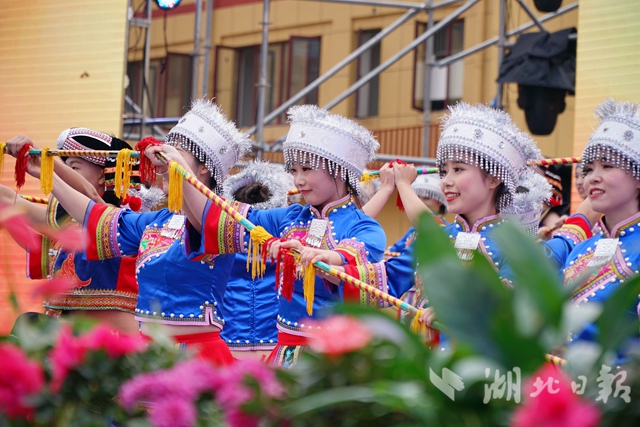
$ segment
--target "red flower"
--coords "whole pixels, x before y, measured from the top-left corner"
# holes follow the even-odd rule
[[[74,336],[69,325],[63,325],[60,329],[55,345],[49,355],[51,361],[52,371],[51,389],[56,394],[60,389],[69,372],[74,368],[82,363],[86,353],[86,349],[82,342]]]
[[[325,353],[330,356],[338,356],[348,352],[356,351],[367,345],[370,340],[372,335],[369,329],[360,322],[350,317],[336,315],[319,322],[312,322],[312,326],[320,327],[315,329],[313,334],[309,339],[309,345],[311,349],[317,352]]]
[[[80,338],[80,342],[86,349],[95,351],[103,349],[110,358],[116,358],[140,351],[145,348],[145,343],[142,338],[138,335],[119,333],[102,324],[98,326],[91,331]]]
[[[26,397],[37,394],[44,387],[44,375],[42,367],[38,363],[29,360],[22,350],[13,344],[8,343],[0,344],[0,394],[0,413],[4,413],[10,418],[17,418],[15,417],[27,418],[33,414],[33,410],[25,400]]]
[[[33,289],[32,295],[34,299],[42,299],[46,300],[53,296],[66,293],[72,289],[76,286],[75,282],[69,280],[65,278],[57,277],[51,280],[43,280],[38,286]]]
[[[593,427],[597,426],[600,420],[600,412],[595,405],[582,401],[579,396],[573,393],[570,382],[566,375],[557,368],[549,364],[545,364],[536,372],[525,387],[524,403],[518,407],[514,413],[511,425],[513,427],[561,427],[570,426]]]

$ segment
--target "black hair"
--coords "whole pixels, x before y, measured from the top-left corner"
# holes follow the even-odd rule
[[[234,200],[251,205],[268,201],[272,195],[270,189],[266,186],[260,183],[252,183],[244,186],[235,191],[233,195]]]

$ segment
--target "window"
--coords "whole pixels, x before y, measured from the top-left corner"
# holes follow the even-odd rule
[[[257,113],[258,91],[257,85],[260,66],[260,45],[238,48],[218,47],[216,51],[216,66],[214,78],[214,91],[217,102],[236,122],[241,128],[255,125]],[[292,37],[289,41],[269,44],[267,63],[267,90],[265,104],[266,115],[305,87],[319,76],[320,38],[312,38]],[[317,104],[319,94],[316,89],[297,103]],[[279,123],[284,121],[284,115],[278,119]]]
[[[149,79],[146,83],[145,96],[149,104],[148,117],[179,117],[185,114],[190,106],[192,63],[190,55],[170,53],[164,58],[150,60]],[[142,93],[144,85],[143,76],[143,61],[128,62],[127,69],[127,74],[129,78],[129,85],[126,91],[127,95],[132,99],[137,106],[142,107]],[[133,108],[125,102],[125,113],[136,114]],[[135,127],[129,129],[125,129],[125,133],[132,131]]]
[[[462,95],[464,72],[464,60],[459,60],[445,67],[433,67],[431,71],[431,82],[430,89],[432,110],[441,110],[462,99]],[[434,59],[438,60],[463,51],[464,21],[459,20],[451,23],[437,32],[434,37]],[[413,108],[423,111],[425,45],[421,44],[415,51],[414,78]],[[418,22],[416,28],[416,33],[420,34],[426,32],[427,24]]]
[[[361,118],[369,117],[378,115],[379,89],[379,76],[376,76],[357,91],[356,98],[356,117]],[[380,57],[381,47],[380,43],[377,43],[358,58],[357,67],[356,80],[358,80],[375,68],[380,64]],[[379,33],[380,29],[362,30],[358,32],[358,46],[362,45]]]

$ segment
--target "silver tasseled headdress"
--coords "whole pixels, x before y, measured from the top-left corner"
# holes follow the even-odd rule
[[[411,185],[414,191],[419,197],[433,199],[435,200],[446,208],[447,206],[446,200],[440,186],[440,178],[433,174],[427,174],[423,175],[418,175],[415,181]]]
[[[585,174],[584,167],[587,163],[605,158],[613,163],[616,167],[620,168],[633,175],[636,179],[640,181],[640,116],[637,103],[616,101],[609,97],[595,109],[595,114],[602,120],[590,138],[582,154],[583,175]]]
[[[254,204],[253,207],[259,209],[269,209],[287,206],[287,191],[294,187],[290,174],[285,171],[282,165],[256,160],[248,165],[245,169],[236,174],[228,176],[223,185],[223,197],[228,200],[234,200],[234,194],[241,188],[251,184],[258,183],[268,188],[270,193],[269,200],[259,203]]]
[[[138,213],[150,212],[156,210],[166,202],[167,198],[165,194],[161,188],[153,186],[148,188],[143,185],[138,189],[134,191],[130,191],[130,195],[138,197],[141,199],[141,207]]]
[[[342,116],[333,114],[314,105],[292,106],[288,111],[290,129],[283,145],[283,152],[286,168],[290,169],[293,164],[299,164],[308,162],[311,168],[315,169],[319,168],[348,183],[359,193],[358,183],[363,173],[366,164],[374,160],[379,144],[367,129],[355,122]]]
[[[533,140],[528,134],[521,131],[513,122],[509,114],[480,104],[474,106],[461,102],[450,108],[450,114],[445,116],[442,126],[442,131],[437,150],[437,165],[442,174],[444,164],[448,161],[458,161],[477,166],[504,183],[505,191],[497,202],[496,208],[501,211],[513,203],[517,188],[521,180],[522,173],[527,169],[526,161],[542,158],[541,153]]]
[[[516,189],[516,193],[514,197],[513,203],[506,207],[502,213],[504,218],[519,225],[533,237],[537,235],[540,219],[543,209],[543,203],[551,197],[551,185],[543,175],[531,168],[527,168],[522,172],[519,186]]]
[[[238,130],[235,124],[227,118],[213,102],[202,99],[192,101],[191,109],[181,118],[176,126],[172,128],[166,138],[166,143],[173,146],[178,145],[195,156],[200,162],[204,163],[214,177],[216,182],[215,192],[221,195],[222,183],[229,171],[241,157],[249,151],[251,146],[249,138]]]

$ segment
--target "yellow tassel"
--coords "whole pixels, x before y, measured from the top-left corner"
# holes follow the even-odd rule
[[[0,178],[1,178],[3,170],[4,160],[4,155],[6,144],[5,142],[1,142],[0,145]]]
[[[313,315],[313,307],[315,288],[316,274],[315,269],[316,271],[315,265],[311,264],[305,268],[303,282],[303,291],[304,299],[306,302],[306,308],[308,315]]]
[[[364,172],[360,180],[362,182],[365,184],[367,184],[373,179],[370,173],[366,172]]]
[[[46,195],[50,194],[53,188],[54,161],[54,157],[47,154],[51,148],[44,148],[41,152],[41,166],[40,179],[41,189],[42,193]]]
[[[421,322],[419,320],[424,311],[425,310],[419,310],[415,315],[413,318],[410,329],[414,333],[422,335],[426,333],[427,326]]]
[[[179,164],[175,161],[171,161],[169,165],[169,184],[168,209],[172,212],[179,212],[182,210],[183,194],[183,175],[179,169]]]
[[[262,262],[261,252],[262,246],[272,235],[266,231],[262,226],[255,226],[250,232],[247,262],[246,267],[247,271],[249,271],[249,265],[251,262],[251,274],[253,280],[257,276],[260,278],[264,277],[264,274],[266,267]]]
[[[130,186],[130,181],[132,173],[133,164],[131,156],[131,150],[127,149],[123,149],[118,152],[116,160],[115,185],[114,191],[117,197],[121,199],[124,199]]]

